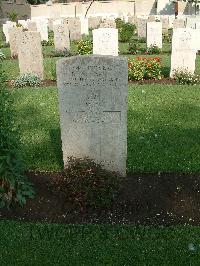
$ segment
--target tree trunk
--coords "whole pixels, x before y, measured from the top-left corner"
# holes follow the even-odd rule
[[[87,15],[89,11],[89,10],[94,2],[96,0],[92,0],[92,1],[86,11],[85,17],[85,19]]]

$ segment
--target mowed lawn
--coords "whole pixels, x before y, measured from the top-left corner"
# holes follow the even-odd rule
[[[129,86],[128,106],[128,153],[127,166],[129,172],[200,172],[200,86],[178,86],[153,84],[151,85],[133,85]],[[57,88],[52,87],[46,88],[26,88],[13,90],[15,102],[15,107],[16,121],[20,128],[19,134],[21,135],[22,146],[21,146],[28,169],[33,170],[59,170],[63,168],[60,134]]]
[[[163,265],[168,266],[196,266],[200,265],[200,227],[181,226],[164,228],[142,227],[115,225],[79,225],[33,224],[14,222],[0,221],[0,244],[1,248],[0,257],[0,265],[4,266],[13,265],[19,266],[32,265],[75,265],[83,265],[87,266],[92,265],[113,265],[142,266],[146,265],[151,266],[159,266]]]

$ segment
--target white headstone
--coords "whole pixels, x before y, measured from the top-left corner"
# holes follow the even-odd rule
[[[70,45],[69,32],[68,25],[61,24],[61,25],[58,24],[53,26],[54,36],[54,40],[55,50],[59,50],[64,51],[65,49],[70,50]]]
[[[175,70],[179,69],[183,69],[188,71],[192,73],[194,73],[195,69],[195,64],[197,48],[196,41],[195,31],[194,29],[186,28],[177,28],[179,29],[174,29],[173,33],[172,44],[171,65],[171,71],[170,76],[173,77],[173,74]]]
[[[3,32],[5,36],[6,40],[6,43],[9,43],[9,38],[8,29],[14,27],[16,27],[16,23],[14,22],[8,21],[4,24],[3,25]]]
[[[39,76],[42,80],[44,71],[43,66],[43,59],[41,41],[41,37],[39,32],[31,31],[26,31],[21,34],[21,38],[18,39],[19,44],[18,45],[18,56],[19,62],[20,74],[26,74],[30,73]]]
[[[37,30],[41,35],[41,41],[48,41],[48,20],[44,18],[40,18],[40,17],[38,18],[36,17],[32,19],[35,23],[36,21]]]
[[[127,142],[127,94],[128,78],[127,59],[123,58],[107,56],[79,56],[59,60],[57,64],[57,79],[59,91],[59,101],[63,158],[66,167],[69,157],[82,158],[88,158],[94,160],[105,168],[109,170],[118,172],[124,176],[126,173]]]
[[[147,47],[150,47],[151,45],[155,45],[162,49],[162,22],[147,22]]]
[[[118,56],[118,31],[117,29],[109,28],[99,28],[101,29],[97,29],[93,30],[93,54],[98,55],[109,55]]]
[[[88,18],[81,17],[81,34],[84,35],[88,35],[89,34],[88,23]]]

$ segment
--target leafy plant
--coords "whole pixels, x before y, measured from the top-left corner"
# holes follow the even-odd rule
[[[166,43],[171,43],[172,41],[172,36],[170,32],[168,33],[163,33],[163,42]]]
[[[139,57],[135,59],[129,59],[128,68],[129,80],[136,81],[146,79],[158,79],[158,80],[162,78],[161,69],[160,58],[157,57],[153,58],[145,58]]]
[[[154,45],[150,45],[147,49],[145,53],[146,54],[152,55],[155,54],[160,54],[162,51],[158,46]]]
[[[14,10],[13,12],[8,13],[8,17],[10,21],[15,22],[17,22],[18,16],[18,12],[17,14]]]
[[[125,22],[121,19],[119,18],[116,18],[115,20],[117,30],[118,29],[122,28],[122,26],[123,26]]]
[[[15,87],[19,87],[17,88],[29,86],[33,87],[38,86],[41,84],[41,79],[36,75],[29,73],[28,74],[24,74],[20,76],[14,81],[13,81],[12,85]]]
[[[59,188],[57,192],[60,196],[65,198],[66,202],[70,202],[81,208],[82,210],[88,207],[97,208],[102,207],[106,207],[111,204],[114,199],[119,191],[121,178],[115,173],[104,170],[101,166],[97,164],[93,161],[89,159],[83,159],[70,157],[69,159],[66,170],[65,168],[64,176],[59,179],[57,187]]]
[[[195,85],[200,84],[200,76],[194,73],[189,72],[187,69],[178,69],[173,72],[173,77],[179,85],[180,84]]]
[[[119,28],[119,33],[120,39],[122,42],[126,42],[130,41],[130,40],[134,34],[136,29],[136,26],[132,24],[128,23],[124,23],[120,29]]]
[[[134,39],[130,40],[128,48],[128,54],[130,54],[134,55],[138,53],[141,49],[141,47],[138,41],[139,40],[135,40]]]
[[[82,40],[78,42],[77,43],[77,50],[79,55],[83,55],[92,54],[92,51],[93,45],[91,40]]]
[[[24,166],[19,148],[19,140],[17,136],[17,129],[14,124],[13,115],[13,101],[12,97],[11,92],[7,89],[5,81],[6,79],[5,74],[2,69],[2,59],[0,62],[0,208],[13,206],[18,203],[22,206],[26,203],[26,198],[34,198],[34,191],[33,186],[23,175],[24,170]]]

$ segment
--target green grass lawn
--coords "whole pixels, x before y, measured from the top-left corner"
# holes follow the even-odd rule
[[[167,86],[153,84],[151,85],[133,85],[129,87],[128,108],[128,159],[127,161],[128,171],[137,172],[196,172],[200,171],[200,131],[199,127],[200,115],[200,86]],[[29,169],[46,170],[58,170],[62,169],[62,156],[60,140],[60,132],[58,106],[57,92],[56,88],[28,88],[22,89],[14,90],[15,106],[17,121],[20,127],[20,132],[22,143],[22,151]]]
[[[115,225],[76,225],[34,224],[6,221],[0,221],[0,265],[116,265],[146,265],[150,266],[163,265],[192,266],[200,265],[200,228],[196,227],[142,227]],[[128,156],[127,163],[128,171],[135,172],[200,172],[200,131],[199,127],[200,115],[200,86],[171,86],[154,84],[152,85],[129,85],[128,110]],[[61,170],[63,166],[60,135],[57,88],[50,87],[46,88],[29,88],[13,90],[15,114],[21,140],[21,147],[28,170],[45,170],[54,171]],[[54,47],[43,47],[45,76],[46,79],[51,79],[55,70],[55,63],[60,58],[52,58],[48,57]],[[6,60],[3,65],[9,79],[15,79],[19,74],[18,60]],[[162,71],[165,76],[169,76],[170,66],[170,44],[164,44],[162,59]],[[127,44],[120,43],[120,52],[125,53],[128,48]],[[197,56],[196,67],[198,73],[200,73],[200,56]],[[2,49],[6,56],[10,56],[9,48]],[[143,49],[146,44],[142,44]]]
[[[141,266],[145,265],[152,266],[159,266],[163,265],[176,266],[195,266],[200,265],[200,242],[199,238],[200,232],[200,228],[196,227],[183,227],[185,226],[163,228],[143,227],[113,225],[65,225],[33,224],[14,222],[0,221],[0,244],[1,248],[0,257],[0,265],[4,266],[13,265],[19,266],[32,265],[87,265],[128,265]]]

